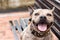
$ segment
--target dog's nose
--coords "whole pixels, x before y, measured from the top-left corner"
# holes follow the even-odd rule
[[[46,17],[44,16],[40,16],[40,19],[45,20],[46,20]]]

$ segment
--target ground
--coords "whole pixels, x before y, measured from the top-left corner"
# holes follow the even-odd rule
[[[12,12],[14,13],[10,13],[0,14],[0,40],[15,40],[14,37],[14,35],[12,31],[11,32],[11,27],[9,21],[12,20],[12,21],[17,20],[19,21],[20,17],[21,18],[29,17],[29,12]]]

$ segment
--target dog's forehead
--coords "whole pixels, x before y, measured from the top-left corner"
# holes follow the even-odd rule
[[[35,14],[36,13],[47,13],[45,14],[50,13],[52,13],[52,11],[48,9],[36,9],[36,11],[35,9],[33,13]]]

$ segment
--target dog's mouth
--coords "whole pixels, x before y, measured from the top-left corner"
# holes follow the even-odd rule
[[[47,31],[45,30],[49,29],[52,24],[52,23],[53,22],[49,23],[46,21],[41,21],[37,23],[32,22],[34,23],[35,26],[36,24],[37,29],[42,32]]]
[[[46,31],[47,29],[47,24],[38,24],[38,29],[41,31]]]

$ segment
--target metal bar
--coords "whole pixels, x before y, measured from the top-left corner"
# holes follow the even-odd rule
[[[23,30],[25,29],[26,25],[26,23],[25,23],[23,18],[21,18],[20,21],[20,25],[22,26]]]
[[[24,21],[26,25],[27,28],[28,24],[29,18],[25,18]]]
[[[19,39],[16,32],[15,27],[16,26],[14,26],[12,21],[9,21],[10,25],[11,23],[11,28],[15,38],[15,40],[19,40]]]
[[[60,40],[60,32],[55,28],[57,27],[53,27],[51,28],[53,32],[59,39]]]
[[[47,0],[50,4],[55,6],[56,8],[60,10],[60,7],[56,5],[56,4],[49,0]]]
[[[15,25],[19,32],[22,32],[21,26],[19,25],[17,20],[14,20]]]

